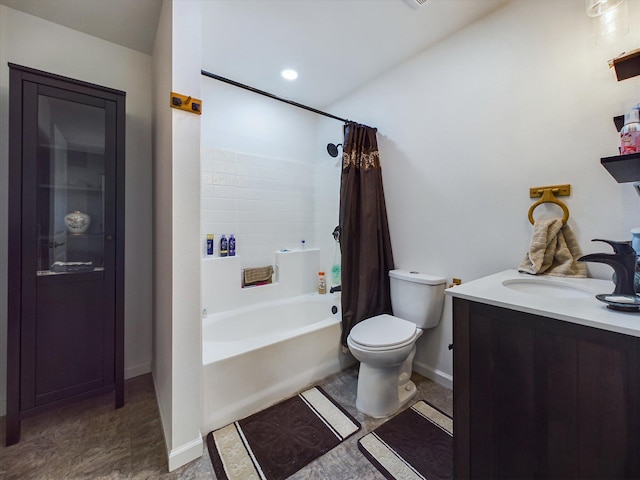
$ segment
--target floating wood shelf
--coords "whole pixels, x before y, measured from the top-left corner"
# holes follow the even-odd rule
[[[615,69],[616,76],[618,81],[624,80],[630,78],[640,75],[640,49],[637,49],[630,52],[625,53],[609,62],[610,67]]]
[[[621,155],[609,157],[601,158],[601,163],[610,174],[620,183],[640,181],[640,153],[632,153],[634,154]]]

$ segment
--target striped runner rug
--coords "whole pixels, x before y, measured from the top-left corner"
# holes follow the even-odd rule
[[[315,459],[332,449],[360,429],[360,424],[352,417],[320,387],[314,387],[246,418],[209,433],[207,437],[207,445],[217,479],[222,480],[280,480],[288,477]]]
[[[400,480],[449,479],[453,478],[453,419],[425,401],[419,401],[359,440],[358,445],[360,450],[387,479]]]

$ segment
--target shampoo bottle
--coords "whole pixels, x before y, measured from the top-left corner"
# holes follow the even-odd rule
[[[233,234],[231,234],[229,239],[228,242],[228,256],[235,256],[236,254],[236,242],[235,238]]]
[[[318,293],[321,294],[326,294],[326,285],[325,272],[321,271],[319,272],[318,273]]]
[[[213,255],[214,251],[214,235],[212,234],[207,234],[207,244],[206,242],[207,248],[207,255],[209,256]]]
[[[227,240],[224,234],[222,234],[220,241],[220,256],[225,258],[228,254],[228,245]]]

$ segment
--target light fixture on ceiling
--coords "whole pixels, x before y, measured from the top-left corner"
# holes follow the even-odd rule
[[[589,17],[593,18],[597,24],[595,35],[596,44],[612,44],[625,35],[629,30],[627,5],[624,0],[586,0],[586,12]]]
[[[297,71],[296,71],[292,69],[284,69],[286,70],[282,70],[281,74],[283,78],[284,78],[291,81],[297,79],[298,75]]]
[[[425,5],[429,0],[405,0],[403,1],[411,7],[411,8],[416,9],[420,7]]]
[[[588,17],[597,17],[603,15],[607,12],[615,8],[621,4],[625,0],[586,0],[586,9]]]

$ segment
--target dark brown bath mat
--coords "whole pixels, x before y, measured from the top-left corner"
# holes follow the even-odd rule
[[[359,440],[357,444],[363,453],[387,479],[393,480],[400,479],[451,479],[453,475],[453,420],[441,411],[424,401],[419,401]]]
[[[281,480],[288,477],[315,459],[332,449],[360,429],[360,424],[319,387],[314,387],[298,395],[241,420],[209,433],[207,437],[207,446],[218,480],[245,480],[249,477],[270,480]]]

